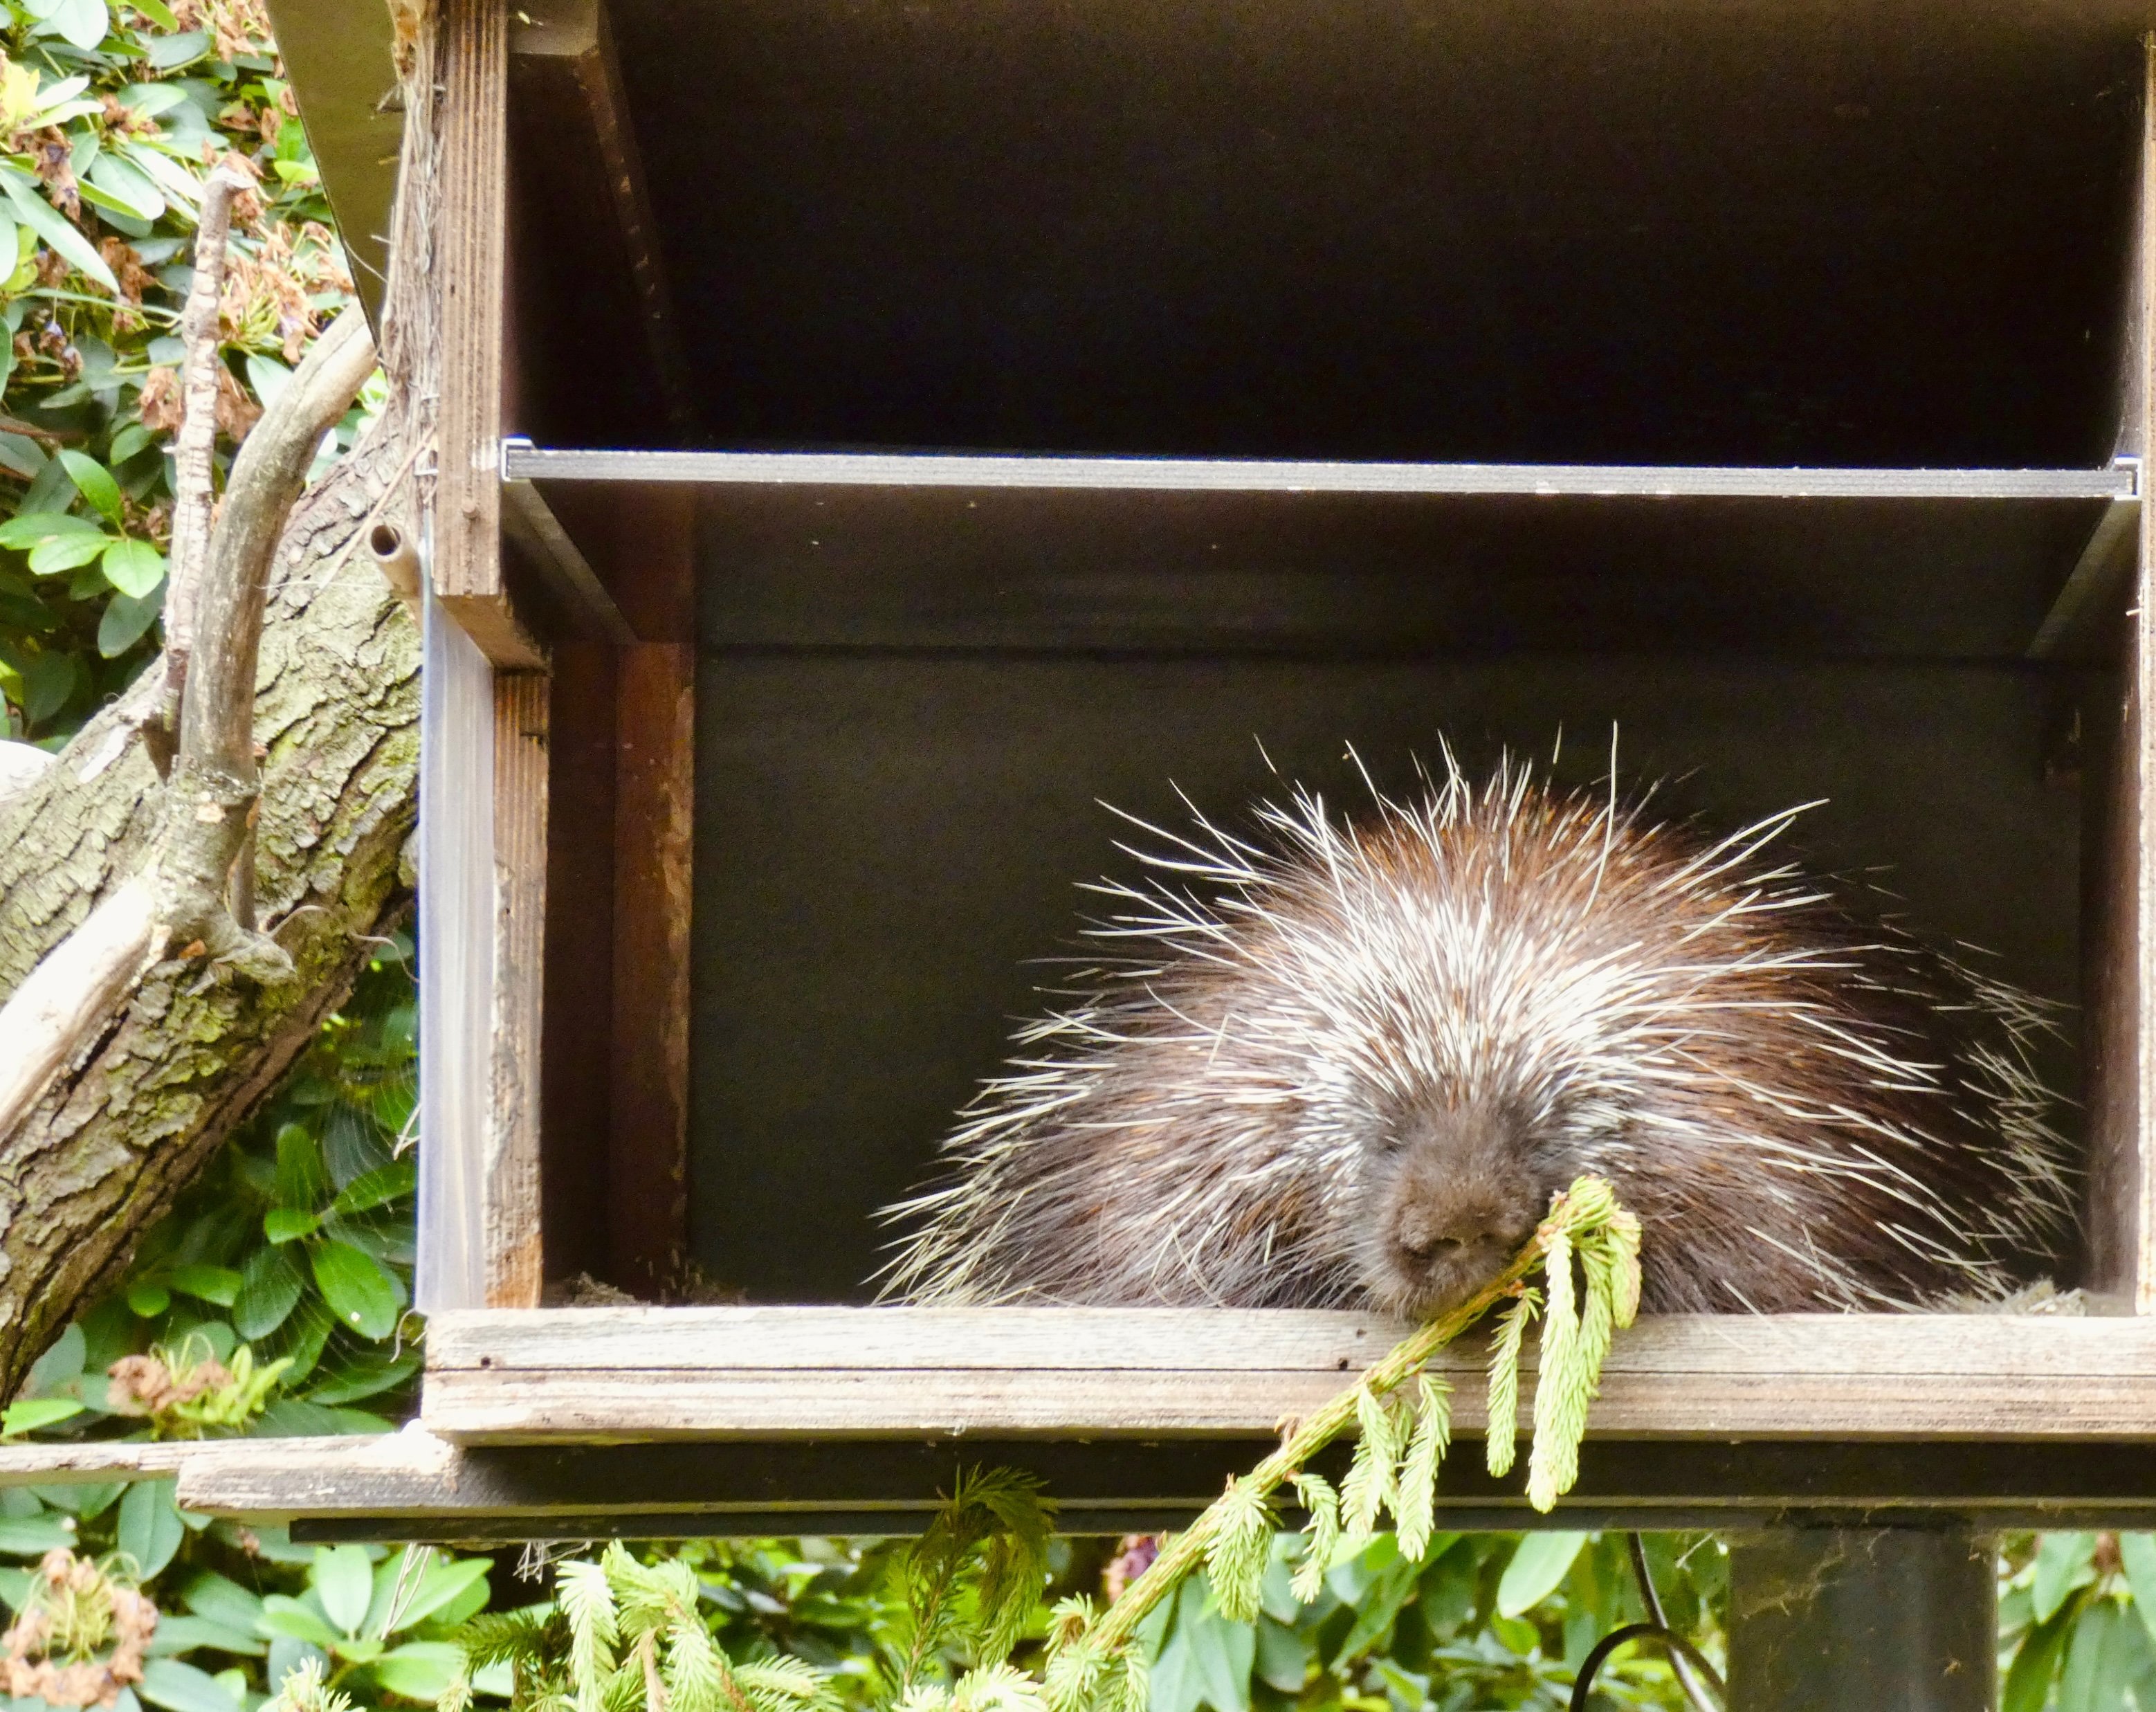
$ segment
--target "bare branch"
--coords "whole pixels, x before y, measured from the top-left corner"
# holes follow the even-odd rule
[[[249,434],[234,466],[196,593],[197,635],[181,712],[179,749],[172,775],[158,876],[158,918],[166,943],[187,955],[205,953],[262,980],[289,974],[290,962],[273,942],[236,923],[225,903],[226,889],[253,821],[257,794],[253,711],[256,661],[266,587],[279,540],[322,437],[348,408],[375,363],[373,345],[364,318],[355,306],[323,334]]]
[[[186,348],[181,373],[183,416],[174,447],[175,492],[170,549],[169,587],[163,615],[167,646],[183,659],[192,643],[195,585],[210,537],[222,297],[232,199],[245,185],[236,172],[220,167],[205,183],[198,227],[192,280],[178,327]]]
[[[164,609],[164,681],[158,717],[145,729],[145,742],[161,775],[167,775],[175,749],[195,628],[196,589],[209,539],[213,504],[222,296],[233,198],[248,185],[237,172],[221,166],[206,180],[198,224],[193,276],[179,325],[185,347],[180,373],[183,413],[174,449],[174,506]]]

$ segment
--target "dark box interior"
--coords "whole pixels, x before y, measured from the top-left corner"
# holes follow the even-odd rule
[[[724,447],[908,446],[1157,454],[1594,462],[2041,466],[2099,464],[2112,451],[2146,8],[2127,0],[613,0],[613,29],[706,437]],[[527,102],[515,141],[526,260],[562,282],[547,312],[568,359],[536,384],[527,429],[542,445],[680,444],[634,369],[631,312],[593,312],[596,229],[544,109]]]
[[[2092,468],[2119,449],[2140,124],[2140,8],[2084,3],[1601,3],[1556,9],[1507,0],[1070,0],[1017,8],[974,0],[618,0],[613,18],[701,422],[667,425],[630,345],[595,359],[586,235],[535,106],[514,111],[520,350],[576,354],[521,364],[518,427],[541,443],[1728,465]],[[922,1180],[935,1144],[1074,943],[1085,880],[1121,868],[1106,802],[1152,819],[1178,815],[1171,785],[1224,817],[1287,776],[1357,804],[1349,745],[1394,789],[1445,738],[1480,765],[1507,744],[1584,783],[1601,777],[1614,725],[1628,779],[1666,779],[1659,802],[1729,826],[1818,797],[1793,846],[1820,866],[1875,878],[1927,933],[1984,947],[1999,974],[2063,1003],[2082,996],[2086,815],[2105,788],[2077,733],[2118,717],[2107,646],[2072,666],[2026,658],[2031,639],[2097,523],[2102,501],[1613,500],[726,489],[707,490],[701,510],[691,1239],[706,1268],[761,1300],[861,1300],[886,1236],[870,1215]]]

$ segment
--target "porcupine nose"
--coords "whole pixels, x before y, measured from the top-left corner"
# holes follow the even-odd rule
[[[1419,1267],[1454,1257],[1471,1245],[1497,1240],[1497,1232],[1486,1227],[1495,1221],[1481,1220],[1445,1221],[1412,1211],[1402,1218],[1395,1237],[1402,1257],[1411,1267]]]

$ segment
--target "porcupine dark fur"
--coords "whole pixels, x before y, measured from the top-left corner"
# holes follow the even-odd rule
[[[2066,1153],[2031,1057],[2047,1007],[1943,955],[1766,853],[1796,810],[1717,841],[1609,796],[1562,792],[1510,762],[1478,786],[1448,759],[1443,780],[1347,825],[1306,791],[1260,810],[1258,835],[1238,836],[1198,818],[1188,835],[1163,833],[1141,883],[1105,887],[1120,912],[1091,931],[1123,955],[1089,974],[1075,1005],[1023,1031],[1009,1073],[986,1086],[943,1146],[947,1180],[887,1215],[916,1225],[887,1275],[886,1294],[919,1303],[1360,1306],[1427,1316],[1463,1298],[1504,1262],[1559,1189],[1584,1171],[1604,1175],[1645,1227],[1645,1305],[1653,1311],[1881,1309],[2005,1296],[2045,1266],[2074,1226]]]

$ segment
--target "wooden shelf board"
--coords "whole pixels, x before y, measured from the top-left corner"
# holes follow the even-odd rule
[[[993,1438],[462,1447],[410,1427],[380,1438],[265,1441],[183,1447],[177,1498],[188,1509],[253,1520],[290,1522],[303,1538],[465,1540],[906,1532],[917,1529],[964,1468],[1013,1466],[1037,1475],[1061,1506],[1059,1527],[1071,1533],[1122,1533],[1181,1525],[1272,1446],[1269,1437],[1073,1442]],[[1862,1517],[1914,1526],[1952,1519],[1989,1527],[2149,1526],[2156,1516],[2143,1446],[2122,1444],[1638,1441],[1594,1435],[1584,1449],[1578,1488],[1548,1517],[1527,1508],[1520,1474],[1491,1479],[1471,1437],[1456,1447],[1440,1482],[1441,1527],[1506,1530],[1534,1527],[1742,1528],[1778,1519]],[[1337,1477],[1347,1448],[1336,1446],[1319,1464]]]
[[[1367,1314],[1172,1310],[746,1308],[442,1314],[434,1321],[422,1416],[430,1430],[461,1444],[1020,1435],[1065,1438],[1265,1435],[1317,1406],[1392,1344],[1402,1328]],[[1594,1418],[1598,1432],[1630,1438],[2131,1440],[2156,1437],[2156,1322],[2124,1317],[1823,1316],[1676,1317],[1641,1322],[1613,1350]],[[1471,1432],[1484,1426],[1481,1350],[1468,1346],[1435,1364],[1455,1386],[1456,1423]]]

